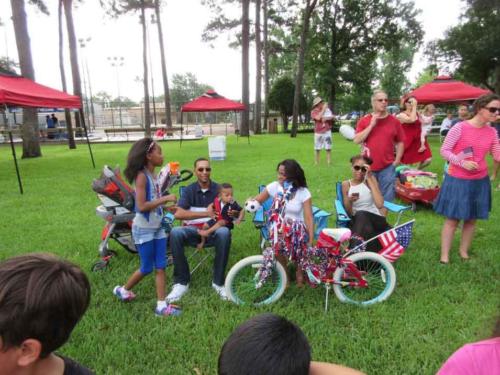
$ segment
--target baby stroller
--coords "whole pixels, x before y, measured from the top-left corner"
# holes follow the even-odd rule
[[[109,166],[104,166],[102,174],[100,178],[93,181],[92,188],[97,194],[102,204],[96,208],[96,214],[104,219],[106,223],[101,233],[101,241],[98,248],[98,252],[101,259],[92,266],[93,271],[103,270],[107,267],[112,256],[117,255],[116,251],[110,249],[110,239],[112,239],[127,251],[131,253],[137,253],[131,231],[132,221],[135,216],[135,202],[133,190],[122,178],[118,167],[113,170]],[[173,186],[192,177],[193,173],[188,170],[178,171],[179,164],[175,162],[167,164],[159,173],[158,178],[162,195],[167,195]],[[165,230],[170,231],[174,220],[174,215],[168,211],[164,217],[163,223]]]
[[[402,166],[397,168],[396,175],[396,194],[398,198],[407,203],[411,204],[413,211],[416,211],[417,203],[432,206],[440,191],[436,174],[431,172],[426,172],[410,168],[407,166]]]

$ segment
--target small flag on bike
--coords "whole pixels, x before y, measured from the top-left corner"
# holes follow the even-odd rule
[[[412,232],[414,221],[414,219],[402,225],[390,230],[385,232],[379,236],[379,240],[382,246],[382,250],[379,251],[380,256],[381,255],[391,262],[396,261],[404,252],[407,247],[408,247],[412,237]]]

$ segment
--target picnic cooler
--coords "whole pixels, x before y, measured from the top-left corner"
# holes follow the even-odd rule
[[[396,195],[405,202],[410,203],[422,203],[428,205],[432,205],[440,190],[438,183],[437,176],[435,173],[427,172],[411,169],[405,165],[397,168],[396,191]]]
[[[224,136],[216,136],[208,138],[209,158],[211,160],[225,160],[226,156],[226,137]]]

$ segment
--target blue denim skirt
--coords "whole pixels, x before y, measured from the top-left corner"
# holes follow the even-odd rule
[[[481,179],[463,179],[454,177],[446,174],[439,194],[434,205],[435,212],[451,219],[462,220],[483,219],[487,219],[492,206],[491,189],[490,181],[488,176]]]

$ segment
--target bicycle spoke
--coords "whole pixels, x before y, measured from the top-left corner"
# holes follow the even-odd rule
[[[260,304],[264,303],[275,293],[281,282],[280,278],[276,272],[272,273],[259,288],[257,287],[259,279],[259,273],[260,263],[254,263],[240,270],[240,271],[234,279],[231,289],[233,293],[242,304]]]

